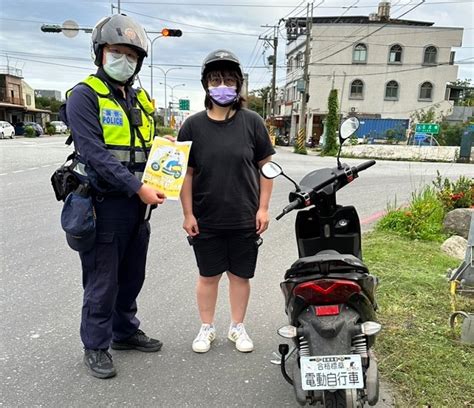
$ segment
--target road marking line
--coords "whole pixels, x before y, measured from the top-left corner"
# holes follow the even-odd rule
[[[52,165],[53,164],[50,164],[46,165],[42,165],[41,168],[51,167]]]
[[[8,173],[1,173],[0,176],[4,176],[9,174]]]
[[[13,173],[20,173],[26,171],[24,170],[18,170],[16,171],[11,172]]]

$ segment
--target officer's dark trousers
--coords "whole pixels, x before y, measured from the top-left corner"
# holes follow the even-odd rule
[[[82,341],[86,349],[107,349],[112,339],[120,341],[129,337],[137,331],[140,323],[136,316],[137,308],[136,299],[142,287],[145,276],[146,257],[150,233],[149,223],[143,221],[145,206],[136,195],[130,198],[125,196],[117,197],[94,197],[94,202],[97,218],[97,235],[95,247],[89,251],[80,253],[82,265],[84,294],[81,326],[80,331]]]

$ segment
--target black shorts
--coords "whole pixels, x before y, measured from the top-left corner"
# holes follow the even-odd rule
[[[262,242],[260,236],[256,234],[255,230],[200,230],[200,234],[192,238],[191,242],[194,250],[200,275],[206,277],[213,277],[228,271],[237,276],[242,278],[249,279],[253,277],[255,271],[258,252],[258,248]]]

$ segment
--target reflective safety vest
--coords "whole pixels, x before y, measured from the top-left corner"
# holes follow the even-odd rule
[[[141,179],[145,167],[147,155],[151,147],[153,141],[155,130],[154,121],[152,115],[155,109],[144,90],[139,88],[136,92],[136,96],[133,107],[138,109],[139,114],[135,115],[127,114],[118,101],[114,98],[112,93],[106,83],[96,76],[92,75],[80,83],[86,85],[94,91],[98,97],[99,113],[99,118],[102,128],[104,141],[107,148],[112,154],[138,178]],[[136,125],[132,126],[131,120],[137,121]],[[67,92],[67,98],[74,89],[74,88]]]

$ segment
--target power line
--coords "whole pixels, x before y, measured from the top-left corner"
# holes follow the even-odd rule
[[[221,32],[217,32],[213,31],[214,32],[191,31],[183,30],[183,32],[187,34],[216,35],[226,35],[233,34],[231,35],[249,36],[256,37],[257,35],[235,32],[231,32],[223,30]],[[16,21],[24,23],[35,24],[44,24],[46,21],[32,20],[15,19],[0,17],[0,20],[12,21]],[[48,24],[57,24],[57,23],[49,21]],[[199,26],[192,26],[198,28],[204,28]],[[186,25],[182,23],[175,23],[177,24]],[[214,30],[209,28],[205,28],[209,30]],[[148,16],[146,16],[152,18],[154,17]],[[145,31],[149,31],[146,29],[145,27]],[[137,13],[131,12],[137,14]]]
[[[385,70],[380,72],[359,74],[334,74],[330,73],[322,74],[313,74],[309,77],[326,77],[330,76],[339,77],[359,77],[364,78],[368,76],[385,75],[389,75],[402,72],[416,71],[419,70],[434,68],[439,67],[437,66],[451,65],[449,61],[444,63],[440,63],[436,65],[432,66],[424,66],[404,69],[389,71]],[[465,60],[460,60],[459,62],[455,62],[455,64],[460,63]],[[330,65],[337,66],[343,64],[336,64],[338,65],[331,64],[327,64]],[[293,82],[295,81],[290,81]]]
[[[9,51],[0,51],[0,56],[14,58],[19,60],[26,61],[41,63],[51,65],[68,67],[72,68],[87,69],[92,69],[81,66],[77,66],[58,63],[54,63],[49,61],[43,61],[35,59],[27,58],[30,54],[24,53],[17,53]],[[192,68],[201,68],[201,64],[195,64],[162,63],[153,65],[157,66],[175,67]],[[50,59],[53,58],[74,60],[81,61],[91,61],[91,60],[84,58],[65,57],[55,56],[48,56],[37,54],[35,58],[46,58]],[[256,69],[268,69],[268,67],[264,65],[258,66],[253,66],[249,68]]]
[[[187,3],[166,2],[158,1],[122,1],[120,2],[123,4],[150,5],[169,5],[174,7],[181,6],[220,7],[218,8],[225,7],[270,8],[292,8],[295,6],[290,4],[286,5],[253,4],[247,3],[248,4],[236,3]],[[448,1],[444,0],[445,1],[437,1],[427,2],[423,5],[455,4],[471,3],[473,0],[452,0]],[[339,6],[331,6],[322,6],[319,8],[328,9],[344,9],[348,7],[343,5]],[[376,8],[379,4],[363,4],[356,7],[357,8]],[[82,0],[82,2],[90,2],[92,3],[96,2],[103,3],[99,0]],[[400,6],[405,6],[410,5],[411,2],[400,4]]]
[[[248,64],[244,65],[245,69],[249,66],[253,58],[253,55],[259,45],[259,44],[261,45],[262,44],[258,42],[261,40],[258,37],[255,43],[254,47],[251,53],[249,58],[248,59]]]
[[[390,23],[386,23],[372,32],[362,37],[350,44],[330,54],[329,55],[319,59],[314,62],[319,62],[329,58],[351,47],[355,44],[361,41],[379,31],[389,24]],[[395,19],[398,19],[403,16],[414,10],[416,8],[423,4],[426,0],[421,0],[421,2],[416,5],[400,15]]]
[[[299,8],[303,6],[306,2],[306,0],[302,0],[301,2],[288,13],[279,20],[278,25],[279,23],[279,22],[285,19]],[[271,31],[271,28],[266,29],[261,35],[264,35]],[[306,8],[303,8],[303,12],[305,9]],[[297,13],[300,14],[301,12]],[[325,0],[323,0],[324,3]],[[270,23],[269,26],[271,26]]]
[[[189,24],[183,22],[160,18],[133,11],[124,9],[122,7],[122,11],[144,17],[161,21],[170,22],[174,24],[178,24],[182,26],[188,26],[190,27],[203,29],[216,32],[238,35],[254,37],[258,37],[258,34],[248,34],[244,33],[225,30],[202,26]]]
[[[352,32],[349,35],[345,36],[341,42],[349,38],[354,37],[359,33],[366,27],[362,26],[358,28],[357,28]],[[325,48],[324,49],[319,51],[317,55],[321,55],[326,51],[334,47],[334,45],[330,45]],[[357,4],[359,0],[357,0],[354,4],[347,8],[348,11],[351,8],[357,7]],[[405,7],[407,5],[402,5],[395,11],[399,11]],[[332,27],[328,26],[324,32],[317,36],[320,38],[323,33],[327,31],[327,30]],[[399,0],[397,3],[392,6],[392,7],[397,5],[401,2]],[[339,18],[334,21],[336,22],[340,19]],[[407,4],[411,3],[411,0],[410,1],[410,3]],[[341,17],[343,16],[342,14]]]

